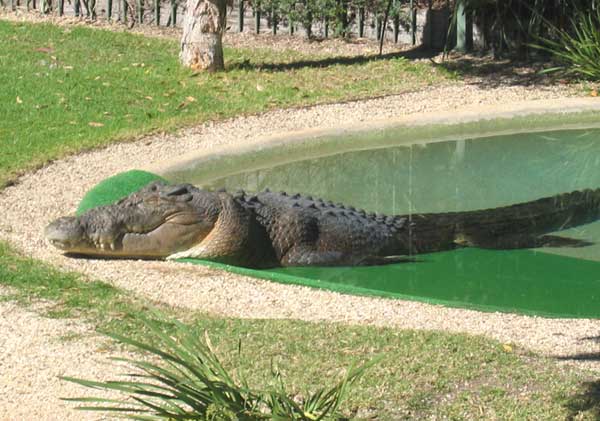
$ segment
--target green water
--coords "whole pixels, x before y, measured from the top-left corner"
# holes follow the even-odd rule
[[[218,179],[204,173],[192,181],[206,187],[258,191],[266,188],[304,193],[372,211],[394,214],[471,210],[508,205],[579,189],[600,187],[600,130],[568,130],[399,146],[344,152],[303,160],[302,155],[285,157],[285,165],[274,161],[255,169],[256,165],[245,167],[241,164],[261,161],[261,152],[238,159],[230,158],[221,163]],[[420,262],[378,267],[343,268],[289,268],[270,271],[251,271],[254,276],[290,281],[347,292],[416,299],[482,309],[573,317],[600,317],[600,245],[595,244],[589,247],[502,251],[465,249],[422,256]],[[600,244],[600,227],[600,223],[593,223],[559,233]]]

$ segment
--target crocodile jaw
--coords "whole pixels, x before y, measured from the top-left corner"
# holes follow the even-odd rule
[[[192,223],[185,217],[181,218],[174,217],[169,218],[153,230],[144,233],[128,232],[121,234],[108,243],[104,243],[93,240],[94,236],[88,234],[80,219],[75,217],[61,217],[49,224],[45,230],[45,236],[49,243],[68,254],[78,254],[98,257],[135,258],[158,259],[166,257],[174,253],[188,249],[202,240],[212,228],[212,223],[199,220]],[[183,218],[185,223],[180,223]]]
[[[109,244],[102,244],[96,243],[89,237],[85,228],[80,219],[76,217],[61,217],[50,223],[45,229],[44,234],[48,242],[55,247],[67,253],[91,255],[106,255],[117,256],[121,254],[121,246],[117,247],[116,242]]]
[[[49,243],[57,248],[68,252],[72,252],[77,249],[83,248],[92,247],[91,243],[87,239],[84,228],[81,224],[79,218],[73,217],[61,217],[50,223],[45,229],[44,234]]]

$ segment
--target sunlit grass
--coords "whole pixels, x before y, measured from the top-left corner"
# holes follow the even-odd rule
[[[178,65],[178,42],[80,27],[59,27],[47,24],[29,24],[0,21],[0,148],[0,187],[19,173],[64,155],[158,130],[168,130],[188,124],[264,111],[268,109],[353,99],[400,92],[447,81],[448,73],[426,64],[413,63],[400,57],[381,60],[360,59],[349,61],[322,56],[314,57],[290,51],[274,52],[266,49],[246,50],[227,49],[225,53],[227,72],[215,74],[196,74]]]

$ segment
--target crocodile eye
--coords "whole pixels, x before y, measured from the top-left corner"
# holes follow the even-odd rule
[[[163,194],[167,196],[173,196],[185,194],[189,193],[188,185],[175,185],[177,186],[173,186],[170,188],[165,190]]]

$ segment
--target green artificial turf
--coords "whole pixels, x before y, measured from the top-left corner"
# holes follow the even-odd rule
[[[160,181],[167,182],[165,179],[155,174],[140,170],[131,170],[108,178],[99,183],[87,192],[80,202],[76,212],[79,216],[91,208],[110,204],[115,202],[146,185],[154,181]]]

